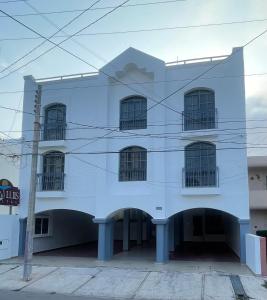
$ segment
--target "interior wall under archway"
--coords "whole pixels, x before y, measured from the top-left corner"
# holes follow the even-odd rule
[[[61,248],[83,244],[90,242],[97,241],[98,237],[98,225],[92,222],[93,216],[80,212],[76,211],[66,210],[51,210],[36,214],[36,217],[40,216],[44,216],[49,218],[49,228],[47,236],[35,236],[33,244],[33,251],[34,253],[56,249]]]
[[[179,246],[184,242],[191,242],[195,243],[199,242],[218,243],[224,243],[228,245],[237,256],[240,256],[240,226],[237,218],[229,214],[222,211],[212,209],[200,208],[183,211],[173,216],[172,216],[174,224],[174,242],[175,246]]]

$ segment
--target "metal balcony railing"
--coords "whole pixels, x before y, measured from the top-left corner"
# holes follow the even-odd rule
[[[187,188],[202,187],[218,187],[219,185],[219,171],[217,166],[216,168],[212,169],[195,169],[191,168],[187,170],[185,169],[187,168],[183,168],[182,172],[183,182],[183,187]]]
[[[183,112],[183,131],[195,130],[208,129],[213,129],[217,128],[218,124],[217,115],[217,109],[214,110],[216,111],[202,111],[198,110],[187,113]]]
[[[63,173],[44,173],[40,174],[37,174],[37,176],[38,182],[37,180],[38,187],[38,191],[63,191],[64,189],[64,182],[65,174]]]
[[[135,119],[131,120],[120,120],[120,130],[124,130],[139,129],[146,129],[147,127],[147,119]]]
[[[146,179],[146,170],[142,169],[140,170],[120,170],[119,177],[119,181],[145,181]]]
[[[66,131],[66,123],[56,123],[54,124],[45,124],[43,125],[42,136],[42,140],[46,141],[59,140],[63,140],[65,139]]]

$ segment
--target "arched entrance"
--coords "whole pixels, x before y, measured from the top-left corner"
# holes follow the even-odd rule
[[[53,210],[49,210],[41,212],[35,214],[33,249],[34,255],[43,256],[54,256],[77,257],[97,257],[98,226],[93,221],[93,216],[83,212],[73,210],[61,209],[57,209]],[[22,236],[20,239],[20,255],[22,255],[24,251],[24,242]],[[26,219],[24,219],[25,227],[26,230]]]
[[[196,208],[194,209],[186,210],[176,214],[169,218],[169,233],[170,259],[178,260],[225,261],[240,261],[240,240],[239,227],[240,227],[238,218],[220,210],[205,208]]]
[[[156,234],[155,229],[155,225],[151,223],[152,218],[149,214],[139,209],[128,208],[130,209],[126,209],[120,210],[112,214],[112,219],[114,223],[114,230],[113,234],[114,240],[114,259],[121,259],[125,258],[130,259],[151,260],[151,261],[155,260]]]

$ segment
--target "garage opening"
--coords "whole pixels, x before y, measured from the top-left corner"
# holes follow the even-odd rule
[[[173,225],[173,240],[170,249],[170,259],[177,260],[195,260],[239,262],[240,241],[239,234],[239,224],[237,218],[225,212],[213,209],[199,208],[184,211],[175,215],[170,218],[170,229]]]
[[[114,259],[137,259],[141,260],[143,259],[152,261],[155,260],[156,236],[155,225],[151,221],[152,217],[148,214],[141,210],[137,209],[125,209],[117,212],[113,215],[114,227],[114,255],[115,253]]]
[[[79,211],[60,209],[52,210],[42,212],[35,215],[35,223],[34,234],[33,251],[35,255],[42,256],[55,256],[78,257],[97,257],[97,255],[98,225],[93,223],[93,216]]]

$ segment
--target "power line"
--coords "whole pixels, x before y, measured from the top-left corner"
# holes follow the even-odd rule
[[[104,126],[87,124],[69,121],[65,123],[76,125],[82,127],[66,128],[65,131],[72,130],[97,129],[110,130],[118,130],[121,132],[128,132],[124,130],[119,130],[119,126]],[[240,130],[246,130],[263,129],[267,128],[266,126],[258,126],[256,127],[243,127],[235,128],[237,127],[231,128],[218,128],[208,129],[198,130],[198,132],[204,131],[205,132],[231,131]],[[217,122],[218,124],[223,123],[221,124],[230,123],[235,123],[256,122],[267,122],[267,119],[250,119],[246,120],[246,119],[242,120],[230,119],[227,121],[219,121]],[[159,124],[155,122],[156,123],[147,124],[147,127],[162,127],[177,126],[181,126],[184,124],[180,123],[165,123]],[[0,109],[4,109],[24,114],[34,115],[34,113],[26,111],[0,105]],[[14,132],[22,132],[33,131],[33,129],[25,129],[27,130],[13,131]],[[46,116],[42,115],[40,116],[43,118]],[[169,134],[171,133],[166,133]]]
[[[267,21],[267,17],[262,19],[255,19],[247,20],[235,21],[227,22],[213,23],[201,24],[191,25],[164,27],[136,29],[132,30],[114,31],[106,32],[84,33],[78,34],[75,36],[80,37],[92,36],[101,35],[108,35],[138,33],[147,32],[160,31],[171,30],[188,29],[192,28],[211,27],[217,26],[232,25],[250,23],[259,22],[263,22]],[[32,40],[41,39],[41,37],[22,37],[18,38],[6,38],[0,39],[0,42],[5,41],[13,41],[28,40]],[[68,35],[56,35],[58,36],[54,36],[54,38],[63,38],[67,36]]]
[[[30,0],[8,0],[6,1],[1,1],[0,4],[3,3],[8,3],[21,2],[25,2]]]
[[[83,10],[81,9],[74,9],[70,10],[53,11],[47,12],[32,13],[18,14],[12,14],[13,17],[23,17],[39,15],[61,14],[68,13],[80,12]],[[166,1],[160,1],[143,3],[129,4],[122,7],[123,8],[133,7],[142,6],[156,5],[167,4],[175,3],[180,2],[184,2],[188,0],[168,0]],[[105,10],[114,8],[114,6],[104,6],[102,7],[96,7],[91,10]],[[12,1],[0,2],[1,3],[16,2],[23,1],[29,1],[27,0],[20,0],[16,1]],[[0,16],[1,17],[5,18],[8,16]]]
[[[17,59],[13,62],[0,71],[1,73],[7,70],[20,61],[38,49],[49,40],[62,30],[67,27],[79,18],[88,11],[95,5],[101,1],[102,0],[97,0],[87,8],[84,10],[79,14],[73,18],[62,27],[60,28],[58,28],[58,30],[48,38],[43,40],[41,43],[34,47],[19,58]],[[28,6],[32,7],[30,3],[25,2]],[[26,24],[26,28],[29,29],[29,28]],[[0,10],[2,13],[4,12]],[[20,24],[22,25],[21,21]]]
[[[240,78],[245,77],[262,76],[266,76],[267,72],[262,72],[264,73],[256,73],[237,75],[221,76],[203,77],[199,79],[201,80],[223,79],[225,78]],[[88,85],[78,86],[66,87],[50,88],[46,88],[46,86],[43,86],[44,91],[52,91],[63,90],[84,89],[98,87],[102,87],[109,86],[109,84],[103,84],[99,85]],[[137,85],[150,85],[156,83],[177,82],[187,81],[193,79],[191,78],[187,78],[183,79],[161,80],[156,80],[152,82],[151,81],[147,81],[139,82],[141,81],[127,83],[128,85],[132,84]],[[0,94],[9,94],[24,93],[24,90],[17,90],[13,91],[0,91]],[[57,81],[49,82],[48,81],[44,83],[47,85],[58,85],[61,81]],[[125,85],[125,83],[115,83],[112,85],[116,86]],[[86,77],[82,78],[83,77],[79,78],[75,78],[81,80],[86,80]],[[36,90],[27,90],[27,92],[33,92]]]
[[[68,151],[63,153],[65,154],[63,155],[101,155],[114,154],[118,154],[122,152],[120,151],[98,151],[84,152],[80,152]],[[234,150],[238,150],[257,149],[267,149],[267,146],[243,146],[241,147],[228,147],[216,148],[216,151]],[[166,153],[180,152],[184,152],[189,151],[183,148],[178,149],[172,148],[174,149],[149,149],[144,152],[151,153]],[[28,156],[33,154],[31,153],[26,153],[22,154],[17,154],[15,155],[19,157],[22,156]],[[0,153],[0,155],[5,156],[10,156],[3,153]],[[37,155],[42,156],[42,153]]]
[[[57,44],[44,36],[35,30],[17,19],[16,19],[9,14],[5,12],[2,10],[0,10],[4,15],[8,16],[13,20],[34,33],[54,45],[54,46],[45,51],[38,56],[32,60],[23,65],[16,69],[1,77],[0,78],[1,79],[5,78],[10,75],[29,64],[30,63],[36,60],[45,54],[57,47],[64,51],[65,52],[76,58],[90,66],[92,66],[87,62],[83,59],[77,55],[66,49],[61,46],[60,45],[82,31],[88,28],[104,18],[108,15],[112,13],[116,10],[118,9],[126,3],[130,1],[131,0],[127,0],[122,3],[95,20],[76,32],[76,33],[72,34],[67,38]]]

